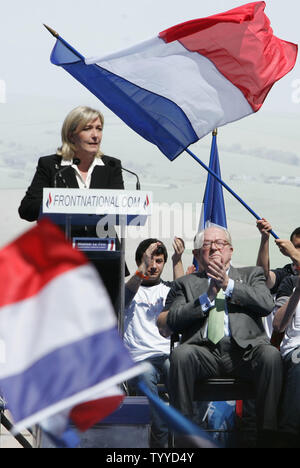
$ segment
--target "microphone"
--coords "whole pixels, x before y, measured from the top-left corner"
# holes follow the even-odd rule
[[[122,170],[127,172],[135,176],[137,180],[136,185],[136,190],[141,190],[139,178],[137,174],[132,171],[129,170],[121,166],[121,168]]]
[[[64,183],[66,188],[68,188],[68,186],[65,180],[62,176],[63,172],[71,166],[68,165],[61,168],[61,169],[56,172],[54,179],[54,188],[58,188],[57,187],[58,178],[62,179],[63,183]],[[73,160],[73,164],[77,166],[80,164],[81,160],[78,158],[74,158]],[[60,167],[56,164],[55,167],[57,169]]]
[[[137,174],[132,171],[125,168],[121,166],[121,168],[122,170],[127,172],[135,176],[137,180],[136,185],[136,190],[141,190],[141,188],[139,178]],[[110,160],[109,162],[108,160],[108,165],[112,166],[110,167],[115,167],[116,165],[116,163],[115,162]]]

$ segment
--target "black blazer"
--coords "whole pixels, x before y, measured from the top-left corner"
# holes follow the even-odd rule
[[[42,202],[43,187],[54,187],[55,174],[61,169],[61,164],[62,156],[55,155],[45,156],[39,159],[35,175],[21,203],[18,211],[21,218],[30,221],[34,221],[38,219]],[[112,157],[103,155],[102,159],[105,166],[96,166],[92,172],[90,188],[105,189],[124,189],[124,185],[122,176],[121,161]],[[74,170],[70,165],[63,173],[63,180],[57,177],[57,187],[79,188]]]

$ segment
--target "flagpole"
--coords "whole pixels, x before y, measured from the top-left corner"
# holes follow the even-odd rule
[[[190,150],[187,148],[184,150],[191,156],[208,172],[215,178],[219,181],[220,184],[240,202],[257,220],[261,219],[236,193],[221,179],[219,178],[217,174],[213,171],[204,163]],[[60,41],[72,52],[76,55],[83,61],[86,59],[75,49],[66,41],[54,30],[48,26],[44,24],[44,26],[56,39]],[[271,230],[270,233],[275,239],[279,238],[273,230]],[[217,129],[213,130],[213,135],[217,136]]]
[[[194,159],[208,172],[230,193],[258,220],[261,220],[261,217],[256,214],[232,189],[213,171],[202,161],[190,150],[187,148],[184,150]],[[272,230],[268,231],[275,239],[279,239],[279,238],[276,233]],[[218,134],[216,128],[213,133],[213,135],[214,135]]]
[[[85,58],[75,49],[66,41],[53,29],[45,24],[44,25],[44,26],[56,39],[61,41],[68,49],[76,55],[82,60],[84,61]]]

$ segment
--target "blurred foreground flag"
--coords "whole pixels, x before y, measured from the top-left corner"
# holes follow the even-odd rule
[[[56,437],[62,435],[70,417],[80,430],[85,430],[117,408],[123,400],[123,395],[116,385],[142,372],[132,361],[118,334],[115,315],[107,293],[96,271],[82,253],[72,248],[60,230],[49,221],[44,220],[0,251],[0,341],[2,345],[2,358],[0,364],[0,392],[6,399],[14,420],[16,431],[45,420],[52,421],[55,415],[61,415],[59,427],[56,423]]]
[[[216,442],[202,429],[184,416],[178,411],[170,405],[167,404],[151,391],[147,386],[144,381],[140,380],[138,383],[139,388],[148,398],[151,404],[174,435],[176,442],[176,447],[181,448],[221,448],[221,446]]]
[[[298,46],[275,37],[268,18],[264,12],[266,2],[253,2],[226,12],[204,18],[192,20],[167,29],[154,38],[136,45],[128,49],[103,57],[85,59],[74,51],[59,36],[51,56],[52,63],[61,66],[88,89],[135,131],[147,140],[154,143],[171,161],[190,145],[216,128],[242,118],[259,110],[274,83],[291,70],[295,64]]]

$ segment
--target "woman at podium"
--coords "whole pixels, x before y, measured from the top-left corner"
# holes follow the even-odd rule
[[[43,187],[93,189],[124,189],[121,164],[120,160],[103,154],[100,148],[102,139],[104,119],[101,112],[85,106],[81,106],[72,110],[65,119],[61,131],[62,144],[58,149],[56,153],[39,159],[36,171],[32,181],[21,203],[18,211],[21,218],[31,222],[38,219],[41,213],[43,193]],[[119,257],[111,258],[103,256],[96,258],[93,254],[88,254],[101,276],[116,308],[116,300],[118,285],[121,280],[119,276]],[[95,225],[83,226],[72,226],[71,237],[97,237]],[[117,237],[113,229],[114,235],[109,237]],[[120,244],[117,239],[117,249]],[[130,273],[126,270],[126,276]]]
[[[124,189],[120,160],[103,154],[100,148],[102,138],[104,119],[102,114],[98,111],[87,107],[81,106],[72,110],[66,117],[61,130],[62,144],[55,154],[39,158],[35,175],[19,207],[19,214],[21,218],[31,222],[37,220],[40,214],[44,187],[73,188]]]

